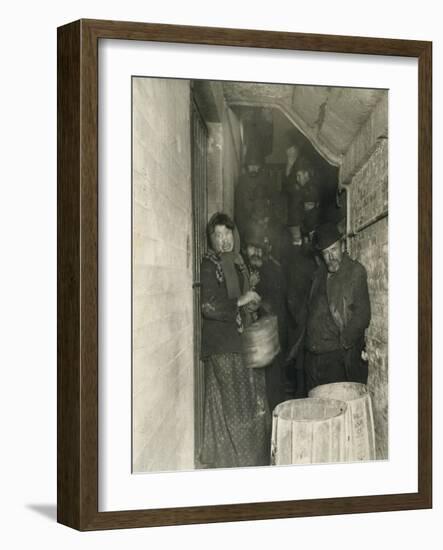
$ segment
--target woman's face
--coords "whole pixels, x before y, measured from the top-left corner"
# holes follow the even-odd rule
[[[216,225],[213,232],[211,236],[211,241],[212,247],[217,253],[230,252],[234,249],[234,236],[232,230],[223,225]]]

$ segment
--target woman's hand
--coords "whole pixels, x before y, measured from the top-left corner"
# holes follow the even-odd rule
[[[258,293],[252,290],[250,290],[245,293],[239,297],[237,303],[239,307],[242,307],[252,302],[260,303],[261,302],[261,298]]]

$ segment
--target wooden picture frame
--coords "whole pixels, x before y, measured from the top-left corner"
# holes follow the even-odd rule
[[[432,508],[432,170],[432,46],[431,42],[372,38],[307,34],[91,20],[80,20],[58,28],[58,433],[58,522],[80,530],[92,530],[280,518]],[[106,512],[98,512],[98,199],[98,39],[131,40],[328,52],[418,58],[419,116],[419,168],[418,172],[419,266],[418,449],[418,493],[287,501]]]

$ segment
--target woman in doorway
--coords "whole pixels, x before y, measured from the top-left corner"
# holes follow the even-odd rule
[[[209,250],[203,259],[201,268],[202,302],[202,355],[205,371],[205,402],[203,446],[200,461],[208,467],[215,468],[268,465],[270,461],[270,442],[271,416],[266,397],[265,374],[263,369],[247,368],[242,361],[241,350],[241,334],[250,317],[250,312],[258,308],[260,296],[249,288],[247,271],[240,253],[240,240],[233,222],[225,213],[215,213],[207,225]]]

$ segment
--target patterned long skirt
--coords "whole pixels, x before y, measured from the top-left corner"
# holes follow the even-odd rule
[[[265,369],[245,368],[240,354],[212,354],[205,362],[205,397],[204,436],[201,460],[208,467],[217,468],[270,465],[271,416],[266,395]]]

